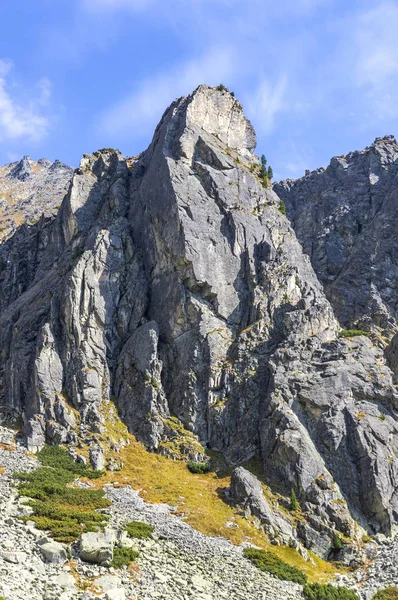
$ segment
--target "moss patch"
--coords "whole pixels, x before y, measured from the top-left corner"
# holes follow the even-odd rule
[[[339,337],[345,338],[349,338],[353,337],[362,336],[370,337],[370,333],[362,330],[352,329],[342,329],[339,333]]]
[[[130,537],[140,539],[144,539],[150,537],[154,530],[154,527],[146,523],[137,521],[133,521],[126,524],[124,528],[127,532]]]
[[[131,562],[132,562],[138,558],[139,552],[133,549],[129,548],[123,548],[115,547],[114,552],[113,559],[111,565],[113,568],[118,569],[124,566],[129,566]]]

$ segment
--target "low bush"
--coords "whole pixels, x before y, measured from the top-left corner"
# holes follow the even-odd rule
[[[123,566],[129,566],[131,562],[133,562],[139,555],[138,551],[131,548],[122,548],[116,547],[114,550],[113,560],[112,561],[111,566],[116,569],[120,568]]]
[[[273,575],[282,580],[291,581],[304,585],[307,580],[307,576],[297,568],[286,563],[270,552],[264,550],[253,548],[244,548],[244,556],[250,560],[256,567]]]
[[[137,521],[133,521],[126,524],[124,528],[127,532],[130,537],[142,539],[147,538],[152,534],[154,530],[153,526],[146,523]]]
[[[90,479],[96,479],[101,477],[105,473],[102,471],[94,470],[82,463],[77,463],[68,453],[66,449],[59,446],[46,446],[37,454],[37,458],[46,466],[52,467],[70,472],[81,477],[86,477]]]
[[[305,600],[359,600],[358,595],[354,591],[344,587],[336,587],[330,584],[323,584],[313,583],[304,585],[303,593]]]
[[[98,471],[94,471],[84,465],[74,462],[65,449],[58,447],[45,447],[37,456],[44,465],[31,473],[18,473],[14,475],[19,481],[19,494],[31,498],[29,504],[33,510],[33,516],[24,518],[24,520],[34,519],[37,529],[50,531],[57,541],[69,543],[75,540],[81,533],[100,529],[109,520],[107,516],[96,512],[97,509],[104,509],[110,505],[110,501],[104,497],[103,490],[70,487],[66,486],[79,477],[96,478],[102,474]]]
[[[398,600],[398,587],[387,587],[386,589],[380,590],[374,595],[372,600]]]
[[[286,215],[286,208],[285,204],[283,200],[280,200],[279,211],[282,213],[280,214]]]
[[[210,467],[209,463],[203,462],[198,462],[190,461],[186,464],[190,472],[196,474],[204,474],[209,472],[210,471]]]
[[[332,549],[335,551],[339,551],[343,549],[344,545],[344,543],[338,534],[336,533],[333,538],[332,543]]]
[[[352,329],[342,329],[339,334],[339,337],[345,338],[349,338],[359,336],[364,336],[369,337],[371,333],[362,330]]]

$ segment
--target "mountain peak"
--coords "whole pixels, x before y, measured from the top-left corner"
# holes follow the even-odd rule
[[[187,125],[196,125],[211,135],[215,136],[222,142],[232,149],[237,150],[244,154],[253,152],[256,146],[256,135],[253,126],[244,114],[242,105],[227,88],[222,85],[215,87],[210,87],[206,85],[200,85],[186,100]]]
[[[29,178],[32,174],[32,161],[30,157],[25,154],[22,159],[18,162],[10,174],[15,178],[21,180],[19,181],[24,181]]]

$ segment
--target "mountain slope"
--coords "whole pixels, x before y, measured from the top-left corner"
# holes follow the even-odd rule
[[[397,394],[381,351],[366,338],[338,339],[339,324],[317,278],[287,219],[279,212],[280,200],[272,190],[264,188],[258,174],[258,159],[253,153],[256,136],[238,101],[226,91],[200,86],[192,95],[175,101],[165,112],[148,149],[134,160],[109,149],[84,156],[57,215],[15,235],[0,246],[0,403],[22,414],[29,447],[34,450],[47,441],[71,444],[94,439],[105,430],[104,408],[111,398],[130,431],[150,449],[170,454],[173,440],[181,437],[177,456],[201,459],[207,450],[219,451],[233,466],[260,457],[267,482],[287,496],[293,488],[299,496],[304,518],[295,525],[292,535],[323,556],[328,556],[336,529],[353,542],[362,536],[353,517],[367,530],[390,532],[398,518]],[[182,424],[178,432],[170,416]]]

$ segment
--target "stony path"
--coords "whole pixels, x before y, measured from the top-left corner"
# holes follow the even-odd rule
[[[38,542],[45,536],[31,525],[26,525],[17,519],[24,509],[16,496],[12,476],[15,471],[29,471],[37,466],[37,460],[26,455],[23,448],[17,445],[12,451],[0,448],[0,466],[5,467],[5,473],[0,474],[0,596],[4,596],[6,600],[94,600],[100,598],[106,600],[278,600],[302,600],[301,586],[280,581],[267,574],[259,572],[242,554],[242,549],[221,538],[208,537],[193,529],[179,518],[170,513],[171,509],[166,505],[147,505],[139,496],[137,492],[128,487],[122,488],[107,487],[107,494],[114,504],[109,510],[112,526],[118,526],[132,520],[141,520],[155,525],[154,538],[138,542],[140,553],[137,572],[119,571],[85,563],[73,556],[72,568],[67,564],[63,566],[48,564],[44,561]],[[0,427],[0,443],[9,441],[7,430]]]

